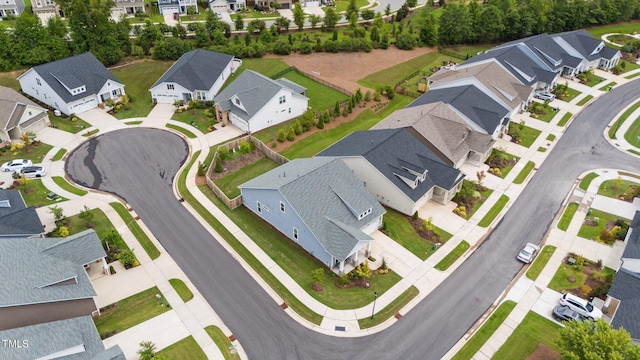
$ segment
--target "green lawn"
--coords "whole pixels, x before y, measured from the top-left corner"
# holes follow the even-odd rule
[[[241,192],[238,186],[279,166],[276,162],[266,157],[263,157],[257,161],[242,168],[217,179],[213,182],[231,199],[240,196]]]
[[[80,218],[80,214],[75,214],[71,216],[67,216],[71,224],[68,226],[69,234],[73,235],[88,229],[87,224],[91,223],[96,225],[93,228],[96,232],[100,238],[112,230],[115,230],[115,228],[109,219],[103,211],[99,208],[94,208],[89,210],[93,216],[90,221]],[[122,243],[126,246],[126,243]],[[118,245],[119,248],[122,245]]]
[[[592,226],[584,224],[581,227],[578,233],[580,237],[592,240],[595,240],[597,236],[599,236],[604,229],[607,222],[612,221],[614,222],[618,219],[624,219],[618,216],[595,209],[590,209],[591,213],[588,217],[595,218],[599,218],[599,224],[596,226]]]
[[[569,88],[566,90],[568,94],[569,95],[560,99],[561,100],[567,102],[569,102],[579,95],[581,94],[581,92],[577,90]]]
[[[144,121],[128,121],[124,123],[127,125],[138,125],[142,123]]]
[[[332,109],[337,101],[341,102],[349,99],[349,96],[332,88],[321,84],[293,70],[286,73],[283,77],[307,89],[306,95],[309,99],[308,106],[316,112]]]
[[[347,11],[346,10],[349,4],[349,0],[338,0],[334,2],[335,6],[335,11],[339,12]],[[356,0],[356,5],[358,9],[359,9],[368,5],[370,3],[366,0]]]
[[[43,184],[41,180],[37,179],[28,179],[26,184],[18,187],[27,206],[32,206],[36,207],[45,206],[51,205],[62,201],[66,201],[67,199],[60,197],[56,200],[52,200],[47,197],[47,195],[50,191]]]
[[[546,265],[556,250],[555,246],[548,245],[544,246],[536,258],[534,262],[530,266],[526,274],[527,278],[535,281]]]
[[[556,111],[552,111],[554,107],[546,103],[542,105],[542,108],[544,112],[544,114],[536,114],[535,118],[541,121],[548,123],[554,118],[557,113]]]
[[[392,209],[388,208],[384,217],[383,222],[385,223],[388,236],[416,256],[422,260],[426,260],[430,256],[438,249],[433,249],[433,244],[421,237],[415,230],[405,215],[398,212]]]
[[[245,70],[249,69],[255,71],[264,75],[270,77],[283,71],[290,67],[289,65],[284,62],[281,58],[262,58],[258,59],[243,59],[243,64],[241,68],[228,80],[227,79],[227,84],[237,77]]]
[[[624,193],[633,193],[634,189],[632,187],[636,187],[640,186],[638,182],[620,179],[614,179],[612,180],[608,180],[603,182],[598,190],[598,195],[603,195],[611,198],[618,199],[619,194]]]
[[[637,77],[640,76],[640,72],[637,72],[635,73],[624,77],[627,79],[632,79]]]
[[[605,79],[594,74],[590,74],[589,76],[588,74],[588,81],[584,84],[590,87],[592,87],[600,83],[605,80]]]
[[[193,336],[189,336],[161,350],[156,353],[158,357],[161,357],[167,359],[178,359],[201,360],[208,360],[207,356],[197,343]]]
[[[594,179],[599,176],[597,173],[589,173],[582,179],[579,185],[579,188],[586,191],[588,188],[593,179]]]
[[[177,131],[183,134],[187,137],[191,139],[193,139],[197,137],[194,133],[182,127],[176,125],[170,124],[166,124],[166,127]]]
[[[474,334],[465,344],[450,360],[469,360],[473,358],[480,349],[496,331],[515,307],[516,303],[510,300],[506,300],[500,305],[480,328]]]
[[[607,91],[609,87],[613,88],[613,87],[618,84],[615,82],[611,82],[607,83],[600,88],[598,89],[602,91]]]
[[[133,217],[121,203],[117,202],[109,203],[115,210],[125,223],[131,232],[136,238],[142,247],[152,260],[158,258],[161,254],[158,249]]]
[[[53,147],[50,145],[44,143],[40,143],[37,145],[31,145],[27,147],[23,147],[20,149],[16,148],[12,151],[10,148],[0,147],[0,164],[14,159],[25,159],[32,160],[33,164],[41,163],[45,156]]]
[[[624,70],[622,74],[640,68],[640,65],[635,62],[622,61],[620,62],[621,64],[624,63],[625,65]],[[616,85],[616,83],[614,82],[610,85]]]
[[[233,354],[231,353],[230,348],[232,345],[231,341],[224,334],[221,329],[214,325],[210,325],[204,329],[214,342],[221,352],[225,360],[240,360],[240,357],[237,353]]]
[[[566,231],[573,217],[579,206],[580,205],[576,202],[572,202],[567,205],[567,206],[561,218],[558,223],[557,227],[562,231]]]
[[[52,161],[58,161],[63,159],[65,154],[66,154],[67,150],[63,148],[62,148],[58,150],[52,159]]]
[[[51,123],[52,127],[68,132],[75,134],[84,130],[91,127],[91,125],[83,120],[79,118],[74,122],[68,118],[58,117],[52,114],[54,113],[49,111],[49,116]]]
[[[396,314],[415,297],[419,294],[419,290],[414,286],[412,285],[399,296],[394,299],[391,303],[373,315],[373,319],[369,316],[358,320],[360,330],[361,329],[371,328],[384,322]]]
[[[119,119],[124,119],[136,117],[146,117],[152,109],[152,105],[151,94],[149,90],[152,86],[169,68],[174,62],[157,61],[153,60],[146,60],[134,63],[111,71],[115,77],[121,81],[125,86],[126,93],[130,100],[128,105],[124,105],[122,109],[113,115],[115,117]]]
[[[535,167],[535,163],[531,161],[528,161],[525,165],[521,171],[516,177],[513,182],[515,184],[522,184],[529,174]]]
[[[101,316],[94,317],[94,322],[99,333],[103,339],[116,333],[121,332],[163,313],[171,309],[165,305],[166,301],[160,306],[155,294],[162,294],[156,286],[131,296],[101,309]]]
[[[547,141],[554,141],[556,138],[557,137],[553,134],[549,134],[546,138]]]
[[[52,179],[56,185],[69,192],[79,196],[83,196],[87,194],[88,192],[72,185],[68,182],[63,177],[57,176],[53,176]]]
[[[533,353],[540,343],[542,343],[554,349],[558,350],[557,342],[559,335],[560,325],[530,310],[522,321],[507,340],[494,355],[491,359],[525,360]]]
[[[434,61],[440,54],[435,52],[433,53],[428,53],[417,57],[405,62],[377,72],[359,80],[358,83],[366,87],[374,89],[378,88],[380,86],[394,86],[399,81],[417,71],[421,70],[430,63]]]
[[[573,266],[562,264],[558,268],[552,279],[548,285],[548,288],[560,292],[564,292],[567,290],[580,288],[585,282],[588,276],[583,271],[576,266]],[[604,280],[607,276],[607,274],[613,273],[613,269],[605,267],[599,272]],[[568,281],[568,278],[572,278],[572,282]]]
[[[592,99],[593,99],[593,96],[591,95],[587,95],[577,103],[578,106],[582,106],[584,105]]]
[[[590,33],[596,38],[600,39],[602,35],[612,33],[624,33],[633,34],[640,31],[640,22],[636,21],[632,21],[624,23],[607,25],[592,27],[585,29]]]
[[[210,118],[205,115],[205,109],[198,109],[194,108],[192,109],[187,109],[180,113],[174,113],[171,118],[173,120],[179,121],[183,123],[188,124],[196,128],[204,134],[208,133],[210,126],[214,124],[215,118]]]
[[[518,129],[516,130],[511,130],[510,133],[513,131],[517,131],[519,138],[519,144],[525,147],[529,148],[541,133],[541,131],[534,128],[529,127],[525,125],[510,123],[510,129]]]
[[[545,147],[538,147],[537,151],[540,152],[546,152],[547,150],[547,148]]]
[[[182,280],[175,278],[169,280],[169,282],[174,289],[178,294],[182,300],[185,303],[193,298],[194,296],[193,294],[188,287]]]
[[[625,131],[624,137],[627,142],[633,146],[637,148],[640,148],[640,116],[639,118],[633,119],[633,122],[626,132]]]
[[[562,127],[563,126],[567,125],[566,124],[573,115],[572,113],[567,112],[558,123],[557,125]]]
[[[470,244],[464,240],[460,243],[449,253],[437,264],[433,267],[436,269],[441,271],[445,271],[460,257],[470,248]]]
[[[484,227],[488,227],[493,221],[500,213],[509,200],[509,197],[503,194],[494,205],[480,221],[479,220],[478,226]]]
[[[86,130],[88,131],[81,136],[87,137],[90,137],[96,134],[100,131],[99,129],[96,129],[92,130]]]
[[[17,91],[21,91],[21,86],[16,78],[27,70],[23,69],[9,72],[4,72],[0,73],[0,86],[5,86],[13,89]],[[0,25],[6,22],[4,21],[0,21]]]
[[[614,123],[609,129],[608,134],[611,139],[616,139],[616,133],[618,129],[631,114],[640,107],[640,100],[629,107]]]

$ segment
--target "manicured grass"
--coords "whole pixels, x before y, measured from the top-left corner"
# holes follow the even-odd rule
[[[510,172],[513,168],[515,166],[506,166],[502,171],[502,178],[504,179]],[[516,155],[507,154],[508,157],[512,159],[515,159],[516,162],[520,160],[520,157],[514,156]]]
[[[178,359],[201,360],[206,360],[209,358],[207,356],[192,336],[189,336],[161,350],[156,353],[157,356],[168,359]]]
[[[193,298],[194,296],[193,294],[188,287],[182,280],[175,278],[169,280],[169,282],[174,289],[178,294],[182,300],[185,303]]]
[[[495,332],[505,320],[514,308],[515,308],[516,304],[514,301],[508,300],[501,303],[498,307],[486,321],[465,344],[451,359],[454,360],[471,360],[476,354]]]
[[[603,195],[611,198],[618,199],[618,195],[624,193],[632,193],[633,191],[632,186],[636,187],[640,186],[640,183],[632,181],[620,179],[615,179],[609,180],[603,182],[598,190],[598,195]]]
[[[160,251],[158,249],[133,217],[121,203],[117,202],[109,203],[115,210],[125,223],[131,232],[136,238],[145,251],[149,256],[153,260],[157,258],[161,255]]]
[[[578,106],[582,106],[584,105],[592,99],[593,99],[593,96],[591,95],[587,95],[577,103]]]
[[[575,202],[570,202],[567,206],[561,218],[558,223],[557,227],[562,231],[566,231],[571,221],[579,206],[579,203]]]
[[[624,134],[624,137],[627,142],[633,146],[637,148],[640,148],[640,117],[637,117],[639,118],[633,119],[633,123],[631,125]]]
[[[161,294],[160,290],[155,286],[112,304],[109,309],[101,308],[101,315],[94,317],[94,322],[98,331],[103,339],[105,334],[110,333],[113,335],[118,332],[121,332],[163,313],[171,309],[165,305],[161,306],[156,298],[156,294]]]
[[[215,122],[215,118],[210,118],[205,115],[205,109],[197,109],[195,108],[191,109],[187,109],[180,113],[174,113],[170,119],[178,121],[190,125],[196,128],[201,132],[205,134],[209,132],[209,127]]]
[[[509,200],[509,197],[503,194],[494,205],[487,213],[483,218],[477,225],[483,227],[488,227],[493,221],[500,213]]]
[[[618,84],[615,82],[610,82],[598,89],[602,91],[607,91],[609,87],[613,88],[613,87]]]
[[[599,218],[599,222],[598,225],[594,226],[583,224],[578,232],[578,236],[591,240],[595,240],[601,233],[605,229],[605,225],[610,221],[614,222],[618,219],[625,219],[620,217],[600,210],[594,209],[590,209],[591,213],[588,217],[595,218]]]
[[[570,266],[572,265],[561,264],[548,285],[548,288],[560,292],[564,292],[569,289],[576,289],[581,287],[585,282],[588,276],[580,269],[576,265]],[[604,280],[607,275],[613,273],[613,269],[605,267],[599,272]],[[572,278],[571,282],[567,279]]]
[[[618,129],[630,115],[640,107],[640,100],[632,105],[626,110],[624,112],[614,123],[609,129],[608,134],[608,136],[612,139],[616,139],[616,133]]]
[[[547,141],[554,141],[556,138],[557,137],[553,134],[549,134],[546,138]]]
[[[87,194],[88,192],[72,185],[68,182],[63,177],[57,176],[53,176],[52,179],[56,185],[69,192],[79,196],[83,196]]]
[[[227,85],[229,83],[238,76],[245,70],[249,69],[255,71],[264,75],[270,77],[283,71],[290,67],[289,65],[284,62],[281,58],[263,58],[259,59],[243,59],[243,64],[241,68],[227,81]]]
[[[547,148],[545,147],[538,147],[537,151],[540,152],[546,152],[547,150]]]
[[[129,121],[124,123],[127,125],[138,125],[142,123],[144,121]]]
[[[552,110],[554,107],[547,104],[543,104],[543,106],[544,114],[536,114],[534,118],[544,122],[549,123],[554,118],[557,113],[557,112]]]
[[[556,250],[555,246],[548,245],[543,247],[539,254],[533,263],[529,268],[526,274],[527,278],[535,281],[546,265]]]
[[[257,161],[242,168],[234,172],[217,179],[213,182],[231,199],[240,196],[241,192],[238,186],[246,182],[279,166],[276,162],[266,157],[263,157]]]
[[[531,161],[528,161],[525,165],[521,171],[516,177],[513,182],[515,184],[522,184],[529,174],[534,168],[535,167],[535,163]]]
[[[566,124],[573,115],[573,114],[568,112],[568,113],[565,114],[558,123],[557,125],[562,127],[563,126],[567,125]]]
[[[97,129],[93,129],[95,130],[88,131],[81,136],[88,137],[92,136],[96,134],[101,130]]]
[[[470,248],[470,244],[464,240],[463,240],[449,253],[437,264],[433,267],[436,269],[441,271],[445,271],[460,257]]]
[[[422,260],[426,260],[430,256],[438,249],[433,249],[433,244],[421,237],[415,230],[405,215],[391,209],[387,208],[387,212],[385,213],[383,222],[385,223],[388,236],[416,256]]]
[[[587,190],[592,180],[599,176],[597,173],[589,173],[582,179],[579,185],[579,188],[585,191]]]
[[[561,99],[560,100],[562,101],[569,102],[579,95],[581,94],[581,92],[577,90],[570,88],[569,87],[566,91],[568,95]]]
[[[477,211],[484,203],[487,198],[492,194],[494,190],[492,189],[488,189],[485,191],[480,193],[481,195],[481,199],[476,202],[472,212],[468,210],[470,209],[467,209],[467,215],[464,219],[469,220]]]
[[[635,62],[621,61],[620,64],[624,63],[625,65],[624,70],[622,74],[629,72],[636,69],[640,68],[640,65]],[[613,86],[614,85],[617,83],[613,82]]]
[[[13,89],[17,91],[21,91],[21,87],[17,79],[17,77],[26,71],[28,69],[21,69],[23,70],[18,70],[10,72],[4,72],[0,73],[0,86],[5,86]],[[4,21],[0,21],[0,25],[6,22]]]
[[[195,134],[188,130],[179,126],[178,126],[171,124],[166,124],[166,127],[177,131],[183,134],[187,137],[192,139],[197,137]]]
[[[559,337],[559,331],[561,327],[553,321],[546,318],[530,310],[522,321],[507,340],[494,355],[491,359],[525,360],[533,353],[540,343],[542,343],[554,349],[558,350],[557,341]]]
[[[592,75],[588,75],[588,81],[584,84],[590,87],[592,87],[600,83],[605,80],[605,79],[594,74],[590,74]]]
[[[633,21],[608,25],[596,26],[585,29],[590,33],[596,38],[600,39],[602,35],[613,33],[632,34],[636,33],[640,28],[640,22],[637,21]]]
[[[56,200],[52,200],[47,197],[47,195],[50,191],[44,185],[41,180],[37,179],[29,179],[26,184],[18,187],[27,206],[32,206],[36,207],[45,206],[51,205],[62,201],[66,201],[67,199],[60,197]]]
[[[200,203],[195,198],[188,190],[186,184],[186,177],[189,170],[194,164],[201,151],[197,150],[193,155],[191,159],[183,171],[178,177],[178,190],[180,194],[209,225],[213,227],[230,246],[242,257],[283,300],[289,306],[300,316],[314,324],[319,325],[322,320],[322,316],[314,312],[301,302],[259,261],[255,257],[250,251],[246,249],[228,229],[224,226]],[[198,187],[207,197],[213,201],[217,200],[216,196],[206,184]],[[219,202],[217,206],[227,207]]]
[[[49,115],[52,127],[68,132],[75,134],[85,130],[86,129],[91,127],[91,125],[83,120],[79,118],[74,122],[67,118],[59,117],[55,116],[50,110]]]
[[[68,228],[70,236],[88,229],[87,224],[91,223],[95,225],[93,228],[101,239],[104,235],[115,229],[115,228],[104,212],[99,208],[94,208],[89,210],[93,216],[89,222],[81,218],[79,213],[72,216],[68,216],[69,224]],[[124,247],[127,244],[123,240]],[[116,245],[120,248],[120,244]]]
[[[630,150],[626,150],[629,152],[636,155],[640,155],[640,151],[632,150],[634,149],[628,149]]]
[[[335,11],[339,12],[347,11],[346,10],[349,4],[349,0],[338,0],[334,2],[335,6]],[[369,4],[367,0],[356,0],[356,5],[358,9],[359,9]]]
[[[57,152],[56,153],[52,159],[52,161],[57,161],[62,160],[67,151],[66,149],[62,148]]]
[[[35,164],[41,163],[45,156],[53,147],[50,145],[44,143],[40,143],[37,145],[31,145],[27,147],[23,147],[20,149],[16,148],[12,151],[3,147],[0,147],[0,164],[14,159],[26,159],[31,160]]]
[[[373,315],[373,319],[369,316],[358,320],[359,328],[362,329],[370,328],[386,321],[397,313],[416,296],[418,295],[419,291],[416,287],[412,285],[399,296],[381,310]]]
[[[378,88],[380,86],[394,86],[399,81],[417,71],[421,70],[429,63],[435,60],[440,54],[435,52],[425,54],[405,62],[377,72],[366,77],[358,81],[358,83],[366,87],[374,89]]]
[[[225,335],[219,327],[211,325],[204,328],[204,329],[214,342],[221,352],[225,360],[240,360],[240,357],[237,353],[233,354],[231,353],[230,348],[232,345],[231,341]]]
[[[527,126],[525,125],[510,123],[510,127],[513,128],[515,127],[517,132],[519,135],[519,144],[528,148],[529,148],[541,133],[541,131]]]
[[[126,93],[130,100],[129,103],[116,113],[112,115],[119,119],[124,119],[136,117],[146,117],[150,112],[152,108],[152,103],[151,94],[149,90],[152,86],[169,68],[174,63],[167,61],[144,60],[144,61],[131,64],[111,71],[117,79],[119,79],[125,86]]]
[[[349,97],[343,93],[313,80],[304,75],[292,70],[292,71],[286,73],[283,77],[307,89],[306,95],[309,99],[308,106],[316,112],[324,111],[328,109],[332,109],[337,101],[341,102],[349,99]]]

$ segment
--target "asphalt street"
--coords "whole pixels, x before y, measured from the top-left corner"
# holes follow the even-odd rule
[[[640,173],[640,160],[614,149],[603,137],[603,131],[614,116],[640,94],[640,81],[634,81],[618,87],[596,100],[577,116],[504,218],[471,257],[418,305],[393,326],[377,334],[359,338],[338,338],[317,334],[292,320],[218,243],[176,198],[170,183],[187,155],[187,144],[179,137],[163,130],[138,128],[107,133],[85,143],[70,154],[66,167],[69,176],[78,183],[116,194],[127,200],[239,340],[251,359],[439,359],[457,342],[500,295],[523,266],[514,257],[526,242],[540,243],[564,200],[580,173],[593,168],[614,168]]]

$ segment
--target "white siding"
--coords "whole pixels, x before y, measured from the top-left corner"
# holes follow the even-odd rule
[[[164,82],[159,84],[155,87],[150,90],[152,95],[152,99],[156,100],[157,103],[172,104],[177,100],[183,100],[183,93],[187,93],[191,94],[191,91],[183,87],[176,83],[168,83]],[[173,84],[174,88],[173,90],[168,89],[167,84]]]
[[[308,106],[308,99],[299,95],[292,95],[293,91],[284,89],[276,94],[265,106],[249,120],[249,129],[242,129],[247,132],[255,133],[256,132],[302,115]],[[285,103],[279,104],[279,98],[284,95],[286,99]]]
[[[46,104],[68,115],[71,113],[65,101],[46,83],[44,81],[32,68],[18,78],[23,92],[45,104]],[[38,86],[37,78],[41,82]]]

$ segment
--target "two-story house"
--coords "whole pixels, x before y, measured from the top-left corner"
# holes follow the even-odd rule
[[[25,8],[25,4],[23,0],[0,0],[0,17],[17,16],[23,12]]]
[[[122,15],[129,16],[135,15],[137,13],[145,13],[145,7],[144,0],[114,0],[114,6],[111,12],[113,18],[118,18]]]
[[[49,125],[50,122],[47,110],[11,88],[0,86],[0,142],[9,141],[21,138],[22,135],[28,132],[35,132]]]
[[[197,0],[158,0],[158,6],[160,14],[171,14],[173,13],[186,14],[190,12],[199,13],[197,2]]]

